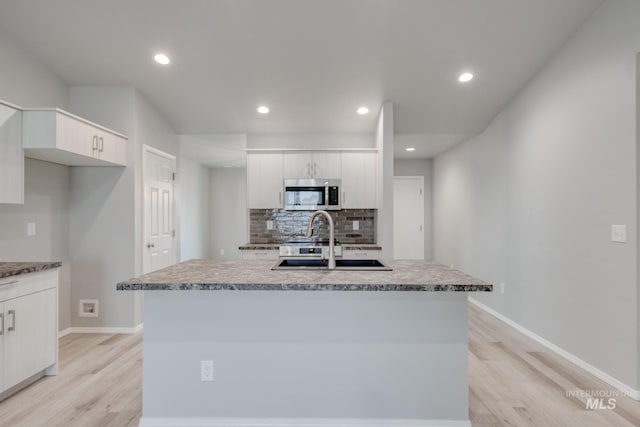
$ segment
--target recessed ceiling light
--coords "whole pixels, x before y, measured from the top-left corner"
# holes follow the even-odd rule
[[[269,108],[265,106],[259,106],[257,109],[257,111],[261,114],[265,114],[269,113]]]
[[[162,53],[159,53],[154,56],[154,60],[158,63],[162,65],[166,65],[170,64],[170,60],[168,56],[167,55]]]
[[[469,72],[465,72],[460,75],[458,79],[461,82],[468,82],[473,79],[474,75],[473,74]]]
[[[415,151],[415,148],[413,147],[409,147],[405,149],[406,151],[411,152]]]
[[[368,113],[369,111],[370,110],[366,107],[362,106],[357,109],[357,113],[361,115],[364,115]]]

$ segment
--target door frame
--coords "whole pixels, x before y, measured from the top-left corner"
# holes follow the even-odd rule
[[[173,181],[173,195],[171,204],[172,216],[172,229],[176,232],[172,240],[172,262],[177,263],[179,256],[177,253],[177,243],[178,236],[177,223],[177,170],[177,157],[147,144],[143,144],[142,147],[142,233],[142,239],[140,247],[140,252],[142,256],[142,274],[147,274],[149,267],[146,257],[145,246],[145,241],[147,241],[147,204],[146,200],[147,186],[147,158],[150,153],[171,160],[172,164],[172,168],[175,178]]]

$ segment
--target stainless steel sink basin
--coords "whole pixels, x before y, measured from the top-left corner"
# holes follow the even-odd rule
[[[381,271],[390,271],[393,269],[377,259],[336,259],[336,270],[358,270]],[[319,259],[280,259],[276,265],[271,268],[273,270],[326,270],[328,265],[327,260]]]

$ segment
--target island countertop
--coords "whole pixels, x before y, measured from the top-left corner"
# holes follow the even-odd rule
[[[394,271],[341,271],[317,270],[295,271],[271,270],[275,260],[262,261],[232,260],[190,260],[150,273],[118,283],[117,290],[247,290],[280,291],[384,291],[492,292],[493,285],[441,264],[417,260],[398,260],[386,262]]]

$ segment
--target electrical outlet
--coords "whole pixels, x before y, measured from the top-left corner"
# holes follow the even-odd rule
[[[36,223],[34,222],[31,222],[27,223],[27,236],[32,237],[32,236],[36,236]]]
[[[505,292],[505,284],[500,282],[499,287],[500,294],[504,294]]]
[[[353,221],[353,230],[359,230],[359,221]]]
[[[223,256],[225,255],[225,251],[224,249],[220,249],[220,255]]]
[[[266,226],[267,230],[273,230],[274,228],[274,222],[273,220],[270,220],[266,221]]]
[[[204,360],[202,361],[201,362],[201,381],[213,381],[214,379],[214,365],[212,360]]]

